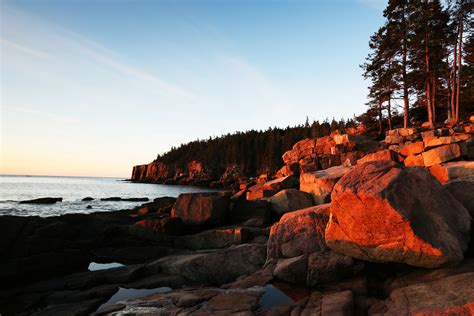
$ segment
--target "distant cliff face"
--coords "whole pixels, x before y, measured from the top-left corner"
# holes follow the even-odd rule
[[[132,175],[131,179],[132,181],[153,182],[158,182],[165,181],[170,178],[174,178],[174,166],[155,161],[151,162],[152,163],[141,165],[137,165],[133,167]]]
[[[131,179],[132,181],[141,182],[166,183],[169,184],[186,184],[205,185],[209,185],[213,179],[206,170],[201,162],[195,161],[189,162],[184,169],[180,168],[173,164],[168,164],[157,161],[154,161],[148,164],[134,166],[133,169]]]

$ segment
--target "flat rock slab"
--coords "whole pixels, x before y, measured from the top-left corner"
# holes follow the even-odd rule
[[[163,258],[154,262],[154,265],[158,265],[164,272],[169,274],[180,275],[189,280],[193,281],[220,285],[234,281],[238,276],[249,275],[261,269],[265,263],[266,255],[266,245],[258,244],[243,244],[216,251],[204,251],[187,254],[176,255]]]
[[[422,153],[424,164],[427,167],[433,166],[438,164],[452,160],[461,157],[461,147],[456,143],[445,145],[431,149]]]
[[[474,308],[474,272],[451,276],[440,280],[412,285],[394,290],[386,302],[387,311],[384,315],[472,315]]]
[[[399,162],[398,153],[392,150],[388,149],[384,150],[382,150],[374,153],[368,154],[362,158],[357,161],[357,164],[362,164],[367,162],[376,161],[390,161]]]
[[[449,181],[457,179],[470,178],[474,179],[474,161],[456,161],[454,162],[450,162],[432,166],[429,170],[432,175],[438,179],[441,183],[445,183]]]

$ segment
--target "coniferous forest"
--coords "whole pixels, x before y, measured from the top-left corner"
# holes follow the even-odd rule
[[[198,140],[173,148],[168,152],[157,156],[158,161],[176,164],[183,167],[192,160],[200,161],[210,170],[220,175],[227,166],[234,164],[242,168],[248,175],[255,175],[261,172],[275,172],[282,164],[282,154],[291,148],[294,143],[307,137],[319,137],[328,135],[335,130],[340,130],[358,123],[364,124],[368,131],[382,136],[387,129],[420,125],[424,123],[432,127],[437,123],[447,122],[453,125],[466,116],[474,112],[474,48],[472,12],[474,2],[466,0],[450,0],[443,2],[436,0],[389,0],[384,12],[385,22],[369,39],[369,53],[365,62],[361,65],[363,76],[369,84],[367,111],[353,119],[337,121],[314,122],[287,128],[270,128],[264,131],[254,130],[225,135],[204,140]]]
[[[308,118],[305,123],[297,126],[282,128],[269,128],[264,131],[251,130],[244,132],[238,132],[204,140],[198,140],[172,148],[167,153],[157,156],[157,160],[166,163],[173,163],[182,167],[192,160],[198,160],[211,171],[221,175],[228,165],[238,165],[246,174],[253,175],[265,172],[274,172],[283,165],[282,154],[291,148],[297,141],[309,137],[315,138],[325,136],[336,130],[342,130],[347,127],[353,126],[357,123],[353,120],[327,121],[321,123],[317,120],[310,123]]]

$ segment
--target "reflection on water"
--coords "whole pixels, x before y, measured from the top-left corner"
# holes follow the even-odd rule
[[[88,270],[91,271],[95,271],[108,269],[120,267],[125,266],[122,264],[117,262],[105,263],[101,263],[91,262],[89,265]]]
[[[276,282],[272,282],[272,285],[284,293],[291,299],[295,302],[297,302],[309,296],[310,296],[313,291],[311,288],[309,288],[302,286],[298,286],[296,285],[278,281]]]
[[[265,291],[263,295],[260,300],[260,305],[265,309],[270,309],[274,307],[283,306],[290,306],[294,305],[294,301],[283,292],[281,290],[270,284],[265,286]]]
[[[120,287],[118,291],[105,303],[101,305],[98,309],[98,311],[105,308],[115,304],[121,301],[124,301],[129,299],[141,297],[153,294],[161,293],[165,293],[171,291],[172,289],[168,287],[162,287],[151,289],[128,289]]]

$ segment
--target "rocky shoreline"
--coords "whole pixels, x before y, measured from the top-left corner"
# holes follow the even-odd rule
[[[380,142],[370,139],[357,129],[317,139],[302,140],[283,156],[285,164],[272,178],[267,175],[235,182],[233,191],[182,194],[177,198],[159,198],[134,209],[108,213],[74,214],[48,218],[0,216],[0,228],[3,233],[0,243],[0,314],[5,315],[29,314],[36,315],[118,315],[142,314],[165,315],[445,315],[469,315],[474,313],[474,241],[472,221],[474,210],[473,121],[454,128],[442,127],[435,130],[400,129],[389,131],[385,140]],[[125,266],[88,272],[90,262],[105,263],[119,262]],[[149,289],[157,292],[134,298],[129,291]]]

